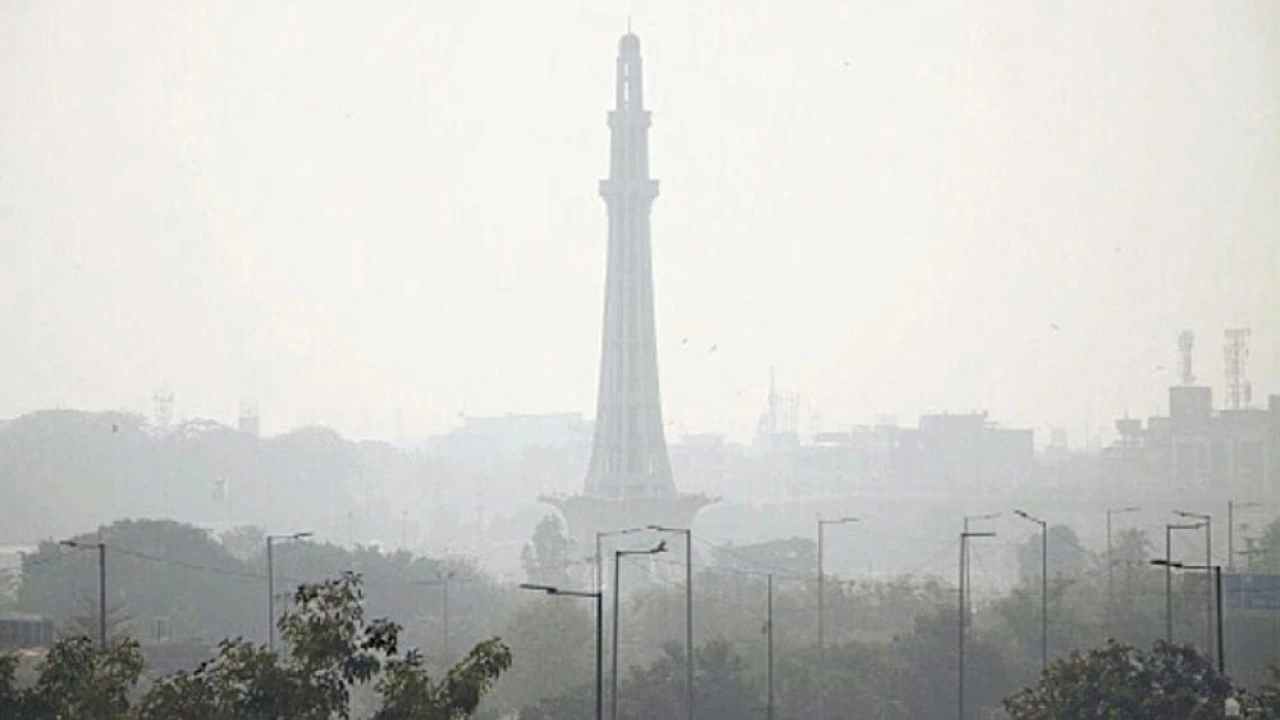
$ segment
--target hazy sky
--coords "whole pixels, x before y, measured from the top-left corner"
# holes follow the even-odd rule
[[[894,413],[906,422],[922,411],[984,408],[1009,425],[1097,427],[1123,412],[1146,416],[1163,407],[1163,388],[1174,379],[1176,332],[1186,326],[1199,333],[1198,374],[1221,390],[1223,327],[1252,325],[1255,394],[1280,390],[1280,4],[1272,0],[1222,2],[965,0],[928,2],[703,0],[697,2],[501,1],[436,2],[9,0],[0,4],[0,368],[0,418],[50,406],[149,410],[151,392],[168,382],[180,415],[233,420],[240,397],[258,397],[268,432],[319,422],[354,436],[415,435],[448,427],[459,415],[594,409],[604,271],[605,213],[595,182],[605,174],[614,56],[629,13],[645,54],[653,171],[663,184],[653,215],[660,365],[669,431],[750,432],[760,408],[769,365],[807,400],[805,418],[828,427]]]

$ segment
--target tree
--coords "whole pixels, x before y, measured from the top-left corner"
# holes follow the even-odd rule
[[[11,611],[16,601],[19,584],[17,574],[7,568],[0,568],[0,613]]]
[[[512,710],[532,705],[546,698],[561,694],[568,688],[591,683],[594,677],[595,630],[592,605],[585,600],[536,596],[527,601],[505,624],[502,634],[516,657],[530,661],[518,663],[505,675],[495,689],[494,695],[501,705]],[[537,662],[541,658],[557,658],[553,663]]]
[[[1075,652],[1051,665],[1038,684],[1021,691],[1005,701],[1005,708],[1013,720],[1146,720],[1152,718],[1216,718],[1222,716],[1225,700],[1234,693],[1230,681],[1217,673],[1210,661],[1189,647],[1157,642],[1150,653],[1110,641],[1105,647],[1084,652]]]
[[[123,720],[129,716],[129,694],[139,679],[143,666],[142,654],[137,643],[131,640],[116,643],[103,652],[88,637],[75,637],[60,641],[52,647],[41,665],[35,685],[20,692],[13,691],[12,684],[16,663],[10,660],[0,661],[0,710],[6,710],[0,716],[14,720],[44,720],[50,718],[93,718],[97,720]]]
[[[1248,699],[1249,717],[1255,717],[1272,719],[1280,717],[1280,665],[1274,665],[1270,667],[1271,680],[1260,687],[1257,693]]]
[[[695,649],[695,686],[697,690],[697,716],[703,720],[738,720],[751,717],[763,694],[747,675],[743,660],[726,641],[714,640]],[[658,660],[644,667],[633,667],[619,687],[619,717],[628,720],[678,720],[685,717],[685,681],[684,648],[678,644],[667,644]],[[532,706],[522,709],[519,715],[523,720],[587,720],[594,716],[594,688],[585,683],[554,698],[545,699]]]
[[[15,655],[0,655],[0,717],[7,718],[17,718],[20,709],[19,702],[19,695],[15,683],[18,660]]]
[[[484,695],[491,689],[496,679],[512,665],[512,653],[499,639],[489,639],[478,644],[465,659],[453,668],[439,681],[432,681],[428,675],[421,655],[414,650],[402,658],[394,658],[389,661],[384,675],[377,685],[384,699],[383,707],[374,715],[374,720],[451,720],[473,716]]]
[[[240,525],[220,533],[218,539],[227,552],[242,562],[247,562],[264,553],[267,534],[263,527],[252,525]]]
[[[570,581],[570,572],[569,542],[559,518],[554,515],[547,515],[537,525],[530,543],[524,547],[521,557],[522,566],[529,582],[557,586],[567,586]]]
[[[286,658],[242,640],[223,641],[215,658],[191,672],[180,672],[159,681],[140,704],[139,720],[222,720],[232,718],[247,720],[325,720],[350,717],[352,690],[373,682],[382,697],[382,705],[372,713],[377,720],[452,720],[470,716],[499,675],[511,665],[511,652],[496,638],[480,643],[438,682],[429,678],[422,655],[416,651],[399,654],[400,626],[386,620],[365,621],[360,577],[347,572],[336,579],[297,588],[293,606],[279,621],[282,640],[290,651]]]
[[[1048,529],[1047,557],[1048,573],[1050,577],[1073,576],[1082,566],[1087,554],[1074,530],[1065,525],[1050,525]],[[1037,533],[1021,544],[1017,551],[1019,572],[1024,582],[1039,581],[1044,558],[1042,556],[1044,549],[1041,537]]]

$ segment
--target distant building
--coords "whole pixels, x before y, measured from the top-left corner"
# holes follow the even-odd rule
[[[757,483],[756,487],[766,487],[766,499],[866,493],[883,494],[930,492],[999,492],[1031,479],[1036,469],[1034,434],[1030,429],[1008,429],[989,422],[985,413],[922,415],[916,428],[881,423],[871,426],[858,426],[846,431],[816,433],[806,441],[780,445],[759,440],[752,446],[756,453],[749,475],[766,474],[773,483]]]
[[[1124,419],[1117,422],[1118,440],[1103,451],[1102,457],[1113,473],[1123,470],[1146,486],[1169,487],[1181,490],[1223,490],[1259,495],[1280,490],[1280,395],[1270,396],[1267,408],[1245,408],[1214,411],[1212,391],[1209,387],[1184,385],[1169,388],[1169,415],[1149,418],[1145,427],[1137,420]]]
[[[52,647],[55,638],[54,625],[52,618],[36,615],[11,613],[0,615],[0,651],[26,650]]]

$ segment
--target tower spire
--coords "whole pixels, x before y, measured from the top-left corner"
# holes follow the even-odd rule
[[[616,70],[616,106],[608,114],[611,142],[609,177],[600,182],[599,191],[608,211],[608,251],[602,349],[593,451],[584,491],[587,496],[614,499],[674,497],[676,492],[668,456],[661,411],[656,349],[650,232],[650,209],[658,193],[658,183],[648,175],[648,131],[652,118],[643,105],[643,68],[638,38],[630,31],[620,39]]]

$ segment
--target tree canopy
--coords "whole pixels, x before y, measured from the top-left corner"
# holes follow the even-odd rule
[[[93,718],[97,720],[276,720],[326,720],[352,717],[353,690],[372,684],[379,700],[370,713],[375,720],[455,720],[472,716],[497,678],[512,665],[511,651],[496,637],[477,644],[463,660],[435,679],[418,650],[400,651],[400,626],[384,619],[366,620],[361,579],[352,572],[333,579],[300,586],[294,594],[292,607],[278,621],[285,652],[277,653],[242,639],[223,640],[212,658],[195,669],[161,677],[133,707],[129,698],[144,669],[138,642],[126,639],[100,651],[86,637],[70,637],[55,644],[41,665],[38,678],[32,687],[15,689],[15,658],[0,658],[0,717],[15,720],[46,720],[50,718]]]

